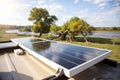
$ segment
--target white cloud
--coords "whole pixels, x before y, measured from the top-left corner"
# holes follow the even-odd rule
[[[63,25],[66,21],[70,20],[70,18],[75,16],[79,17],[83,19],[87,18],[89,10],[88,9],[84,9],[82,10],[81,10],[77,12],[69,12],[69,14],[67,13],[60,15],[59,20],[60,21],[56,23],[59,25]]]
[[[91,2],[93,0],[82,0],[86,2]]]
[[[38,0],[38,4],[42,4],[46,2],[46,0]]]
[[[56,1],[54,0],[48,0],[52,2],[52,1]]]
[[[71,17],[74,17],[71,15],[64,14],[59,17],[59,22],[57,22],[57,25],[61,26],[62,25],[67,21],[70,20]]]
[[[22,22],[25,21],[26,22],[27,21],[27,17],[23,16],[27,14],[28,11],[29,13],[29,9],[30,5],[26,3],[24,3],[24,4],[20,2],[17,0],[4,0],[0,2],[0,23],[3,24],[14,24],[18,25],[16,24],[21,25],[21,20]]]
[[[116,6],[120,6],[120,0],[115,0],[115,4]]]
[[[102,15],[107,16],[115,16],[119,15],[120,17],[120,7],[116,7],[111,10],[103,13],[102,14]]]
[[[48,2],[54,2],[56,0],[38,0],[37,3],[39,5],[44,4]]]
[[[94,0],[92,1],[96,4],[105,3],[109,0]]]
[[[26,25],[31,23],[28,21],[29,13],[30,15],[30,10],[34,7],[39,7],[46,8],[49,12],[51,15],[55,15],[57,16],[59,20],[57,22],[58,25],[61,25],[72,17],[75,16],[77,16],[85,20],[89,23],[94,26],[109,25],[117,24],[116,25],[120,22],[120,0],[83,0],[83,1],[94,4],[99,7],[101,8],[105,8],[107,5],[109,8],[102,10],[96,10],[99,11],[98,13],[94,11],[94,8],[90,7],[90,9],[88,4],[88,6],[84,6],[83,4],[84,7],[88,7],[88,8],[80,10],[81,8],[76,7],[79,6],[83,6],[78,4],[81,1],[79,0],[73,0],[71,1],[75,3],[70,3],[68,6],[67,2],[65,5],[64,2],[60,4],[58,0],[26,0],[3,0],[1,1],[0,2],[0,25],[1,23],[6,24],[15,24]],[[76,4],[73,8],[72,10],[71,8],[73,4]],[[109,6],[110,4],[110,8]],[[82,4],[82,1],[81,2]],[[93,12],[90,12],[91,11]]]
[[[103,8],[108,4],[104,3],[100,3],[102,4],[99,4],[99,7]]]
[[[100,8],[104,8],[106,5],[107,7],[107,5],[110,0],[84,0],[82,1],[88,2],[92,2],[93,4],[97,4]]]
[[[79,1],[80,0],[74,0],[74,2],[76,5]]]
[[[81,10],[73,14],[77,14],[75,15],[83,19],[87,18],[89,11],[88,9],[85,9]]]
[[[120,7],[116,7],[111,10],[104,12],[98,13],[94,13],[94,15],[90,16],[89,15],[87,19],[86,19],[88,22],[89,23],[92,25],[94,25],[96,27],[97,26],[98,27],[102,27],[100,26],[104,27],[117,26],[119,26],[120,24]]]
[[[38,1],[34,0],[30,0],[29,2],[30,4],[34,4]]]
[[[37,6],[37,7],[46,8],[49,12],[51,15],[59,15],[61,13],[66,12],[66,9],[61,5],[57,3],[51,3],[49,4],[42,4]]]
[[[89,10],[88,9],[84,9],[80,11],[79,14],[87,14]]]

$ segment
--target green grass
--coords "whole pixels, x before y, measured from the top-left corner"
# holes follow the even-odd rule
[[[43,38],[53,40],[57,39],[57,37],[55,37],[50,34],[49,35],[47,34],[42,34],[41,38]]]
[[[107,44],[120,44],[120,38],[110,38],[112,39],[108,38],[101,38],[93,37],[89,37],[86,39],[90,42],[94,43]],[[84,37],[76,37],[75,41],[78,42],[84,42],[86,41],[82,38]]]
[[[0,29],[0,41],[4,41],[9,40],[12,38],[14,38],[25,37],[29,37],[27,36],[19,36],[16,34],[11,34],[5,33],[5,30],[7,29]]]

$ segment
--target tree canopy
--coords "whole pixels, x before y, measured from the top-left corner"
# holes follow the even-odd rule
[[[60,31],[61,27],[59,27],[55,24],[53,24],[50,29],[50,31],[52,34],[56,34]]]
[[[87,43],[87,38],[85,37],[92,34],[94,30],[93,26],[89,25],[85,20],[81,19],[78,17],[72,17],[71,19],[63,24],[63,26],[61,26],[61,39],[66,39],[66,35],[68,35],[70,40],[70,41],[74,41],[75,40],[75,36],[81,34],[84,38]]]
[[[56,16],[54,15],[50,15],[48,11],[46,9],[42,8],[39,8],[35,7],[31,9],[33,10],[30,11],[30,14],[28,20],[33,21],[33,27],[32,28],[34,32],[39,32],[40,34],[41,36],[42,34],[43,33],[48,33],[50,30],[50,26],[57,20],[58,20]]]

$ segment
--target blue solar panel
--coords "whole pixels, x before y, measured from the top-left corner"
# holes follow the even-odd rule
[[[59,43],[51,41],[44,41],[40,39],[28,38],[26,39],[16,39],[15,41],[19,42],[24,46],[34,51],[40,55],[60,65],[68,69],[70,69],[83,63],[96,57],[99,56],[104,53],[108,51],[104,50],[100,50],[92,48],[85,47],[72,45],[68,44]]]
[[[88,68],[101,61],[110,55],[111,51],[111,50],[102,49],[94,48],[83,46],[74,45],[62,43],[54,41],[46,40],[41,39],[32,37],[27,37],[29,38],[19,38],[11,39],[14,43],[18,44],[20,47],[24,49],[37,58],[47,64],[51,67],[56,70],[59,68],[65,69],[64,70],[64,72],[67,77],[71,77]]]

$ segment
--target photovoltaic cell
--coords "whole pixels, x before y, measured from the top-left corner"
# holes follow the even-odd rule
[[[64,67],[68,69],[70,69],[83,63],[96,57],[99,56],[104,53],[108,51],[100,50],[92,48],[85,47],[72,45],[60,43],[58,43],[51,41],[44,41],[40,39],[32,38],[32,37],[30,38],[14,39],[16,42],[20,43],[24,46],[34,51],[44,57]]]

